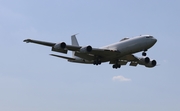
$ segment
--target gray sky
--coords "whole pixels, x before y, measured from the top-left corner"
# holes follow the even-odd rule
[[[89,1],[79,0],[76,1],[69,0],[0,0],[0,49],[1,53],[0,62],[0,111],[57,111],[61,110],[66,111],[150,111],[180,111],[180,81],[179,60],[180,22],[180,6],[179,8],[180,1],[156,0],[147,1],[141,0],[110,0],[93,0]],[[125,37],[131,37],[143,34],[150,34],[159,40],[148,52],[149,57],[158,61],[159,66],[150,69],[143,66],[132,67],[128,66],[124,66],[117,70],[112,69],[112,66],[107,63],[100,66],[77,64],[69,63],[65,60],[49,56],[50,53],[56,53],[50,51],[50,48],[33,44],[29,44],[23,43],[23,40],[29,38],[47,41],[58,42],[65,42],[70,45],[70,36],[79,32],[77,37],[81,46],[90,45],[94,47],[99,47],[116,42]],[[142,56],[139,52],[136,56]],[[67,56],[71,56],[70,52]]]

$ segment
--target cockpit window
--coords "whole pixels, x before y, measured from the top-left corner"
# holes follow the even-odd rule
[[[120,41],[123,41],[128,39],[130,39],[126,37],[126,38],[121,39]]]
[[[154,38],[152,36],[148,36],[145,38]]]

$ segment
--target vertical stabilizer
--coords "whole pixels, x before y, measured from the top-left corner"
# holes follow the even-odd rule
[[[79,46],[78,42],[76,38],[77,33],[76,35],[72,35],[71,37],[72,45],[75,46]]]
[[[76,38],[76,36],[77,34],[71,36],[71,41],[73,46],[79,46],[79,44]],[[75,52],[73,50],[72,53],[72,57],[75,57],[75,54],[74,56]]]

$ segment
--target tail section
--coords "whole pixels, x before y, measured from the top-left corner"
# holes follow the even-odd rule
[[[79,46],[78,42],[76,38],[77,33],[76,35],[72,35],[71,37],[71,41],[73,46]]]
[[[79,44],[76,38],[76,36],[77,34],[71,36],[71,41],[73,46],[79,46]],[[75,53],[76,52],[72,51],[72,57],[75,58]]]

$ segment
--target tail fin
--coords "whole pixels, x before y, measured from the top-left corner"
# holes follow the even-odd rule
[[[76,36],[77,34],[71,36],[72,45],[75,46],[79,46],[78,42],[76,38]]]
[[[79,44],[76,38],[76,36],[77,34],[71,36],[71,41],[73,46],[79,46]],[[75,52],[73,50],[72,55],[72,57],[75,57]]]

